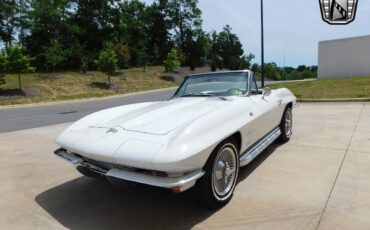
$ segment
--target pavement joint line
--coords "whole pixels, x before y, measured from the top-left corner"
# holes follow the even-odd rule
[[[300,144],[289,144],[292,146],[297,146],[308,147],[317,148],[331,150],[340,150],[342,151],[347,149],[345,148],[337,148],[333,147],[321,146],[316,145]]]
[[[322,219],[325,213],[330,199],[333,192],[335,186],[339,177],[339,175],[341,171],[345,160],[347,156],[348,151],[349,151],[352,140],[356,131],[363,112],[366,105],[367,104],[364,104],[359,115],[355,126],[347,147],[346,151],[344,155],[341,163],[336,176],[333,184],[330,191],[324,207],[322,211],[318,222],[315,229],[318,230],[320,226]]]

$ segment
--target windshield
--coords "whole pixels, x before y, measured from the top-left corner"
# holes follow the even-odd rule
[[[197,96],[240,96],[246,94],[248,90],[248,72],[228,72],[226,73],[220,73],[200,75],[195,75],[187,77],[175,94],[174,97]]]

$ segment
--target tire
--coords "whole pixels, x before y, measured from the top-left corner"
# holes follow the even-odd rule
[[[232,198],[235,188],[239,170],[239,153],[236,142],[233,138],[231,138],[224,141],[215,148],[204,167],[205,175],[198,180],[194,189],[195,195],[198,201],[207,207],[212,210],[220,208],[227,204]]]
[[[292,114],[292,108],[288,105],[285,109],[283,115],[280,125],[281,134],[278,140],[282,143],[285,143],[289,141],[292,134],[293,117]]]
[[[77,171],[78,171],[83,175],[87,177],[94,178],[99,178],[104,177],[104,176],[100,174],[95,172],[84,166],[79,165],[79,166],[76,167]]]

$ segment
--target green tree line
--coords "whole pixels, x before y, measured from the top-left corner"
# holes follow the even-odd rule
[[[31,63],[38,71],[54,71],[60,69],[74,69],[85,72],[89,69],[104,69],[108,66],[114,68],[124,68],[151,65],[163,65],[167,58],[176,55],[175,65],[189,66],[193,69],[197,67],[208,65],[214,70],[218,68],[236,69],[249,67],[254,56],[245,54],[241,43],[237,35],[233,33],[231,27],[227,25],[219,32],[213,31],[207,32],[202,29],[202,13],[198,6],[198,0],[156,0],[151,4],[146,4],[137,0],[125,0],[121,1],[107,0],[0,0],[0,38],[4,48],[3,55],[7,55],[9,49],[16,44],[24,48],[25,54],[32,58]],[[110,63],[103,63],[102,59],[106,57],[110,54]],[[100,64],[106,66],[101,68]]]
[[[270,63],[265,63],[265,77],[266,77],[271,80],[277,80],[275,81],[286,80],[300,80],[313,78],[317,78],[317,66],[310,66],[300,65],[296,68],[292,67],[279,67],[276,63],[272,62]],[[254,71],[259,77],[261,74],[261,66],[255,63],[251,66],[251,70]]]

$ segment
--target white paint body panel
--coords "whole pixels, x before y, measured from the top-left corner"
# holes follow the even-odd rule
[[[279,125],[285,108],[288,103],[295,103],[296,97],[287,89],[272,90],[271,95],[264,97],[260,95],[229,97],[225,101],[215,97],[197,97],[177,98],[167,101],[134,104],[107,109],[90,115],[76,122],[68,128],[55,140],[61,147],[78,154],[96,160],[138,168],[162,171],[169,173],[184,173],[202,169],[208,158],[216,146],[222,141],[236,132],[241,132],[241,154],[250,147],[258,140]]]

